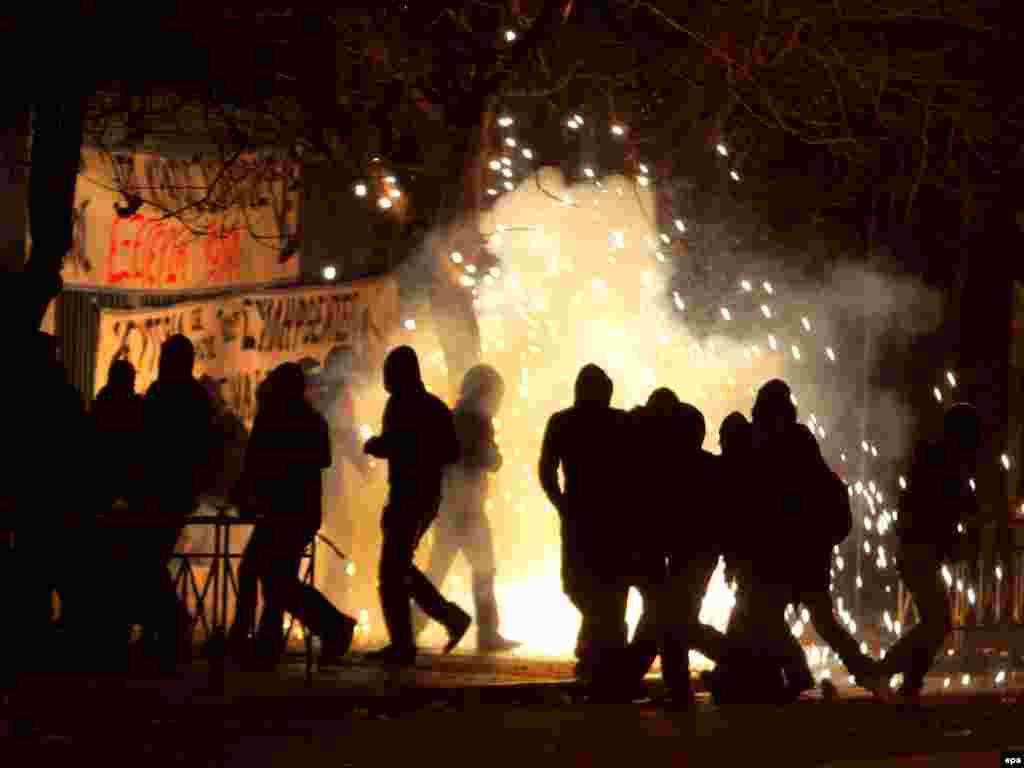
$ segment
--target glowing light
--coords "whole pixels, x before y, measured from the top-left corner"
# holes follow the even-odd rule
[[[511,126],[514,122],[513,118],[509,116],[503,116],[499,118],[498,122],[501,127],[507,127]]]
[[[625,129],[622,125],[614,124],[611,128],[612,135],[621,136],[625,134]]]
[[[497,160],[492,160],[489,164],[489,169],[496,171],[500,171],[502,168],[502,163]]]
[[[522,150],[522,154],[525,158],[529,159],[533,159],[533,152],[529,148],[525,148]]]
[[[471,274],[475,274],[477,272],[477,268],[476,265],[472,264],[468,264],[465,268],[467,273]]]
[[[346,566],[345,571],[347,576],[354,576],[356,572],[356,567],[354,563],[349,562]]]
[[[508,191],[512,191],[514,189],[514,185],[510,182],[506,180],[503,184],[504,188]]]
[[[938,387],[934,387],[936,388],[933,388],[933,393],[935,397],[938,402],[942,402],[942,394]]]
[[[397,178],[394,176],[389,176],[385,177],[384,181],[389,184],[393,184],[397,183]]]
[[[1003,577],[1003,572],[1001,566],[998,564],[995,568],[995,574],[997,581],[1001,581]]]
[[[337,275],[337,269],[334,265],[329,265],[323,268],[322,274],[325,280],[332,281],[336,279]]]
[[[576,114],[574,114],[572,119],[578,123],[578,124],[582,125],[584,124],[584,120],[580,115]]]
[[[770,348],[774,351],[777,349],[777,344],[774,335],[769,335],[769,344]]]
[[[354,190],[356,196],[362,198],[366,196],[368,192],[367,186],[363,183],[359,183],[355,185]]]
[[[1003,453],[1001,456],[1001,461],[1004,469],[1009,470],[1011,466],[1010,458],[1007,454]]]
[[[508,146],[513,148],[517,146],[517,141],[513,138],[509,137],[505,139],[505,144]]]
[[[406,330],[412,331],[416,330],[416,323],[414,319],[410,318],[410,319],[405,320],[403,324]]]
[[[673,296],[674,302],[678,310],[683,311],[685,310],[685,304],[679,293],[677,292],[673,292]]]
[[[646,187],[650,184],[648,177],[644,176],[638,176],[637,179],[638,184],[642,187]]]
[[[951,679],[950,677],[946,677],[943,682],[943,687],[948,689],[951,685]]]
[[[458,264],[463,263],[463,255],[459,252],[451,252],[450,258],[453,263]]]
[[[394,189],[389,192],[390,197],[394,199],[399,199],[401,196],[401,191],[397,189]]]
[[[460,279],[461,284],[466,287],[471,287],[476,285],[476,280],[468,275],[463,275]]]
[[[811,331],[811,326],[808,317],[802,317],[801,321],[803,326],[806,331]]]
[[[741,286],[745,292],[749,292],[753,289],[750,281],[744,279],[741,282]]]
[[[969,484],[972,490],[972,491],[976,491],[976,484],[974,478],[970,478],[969,480]]]
[[[648,167],[644,164],[640,163],[639,168],[643,174],[648,174],[649,172]]]
[[[804,626],[802,622],[798,620],[793,624],[791,631],[794,637],[799,638],[803,635],[804,631]]]
[[[835,362],[836,358],[834,351],[831,347],[826,347],[826,354],[832,362]]]
[[[488,195],[494,196],[498,195],[498,190],[497,190],[493,188],[489,188],[487,191]]]
[[[970,685],[971,680],[971,676],[968,674],[963,674],[961,678],[961,685],[966,686]]]
[[[1005,670],[1000,670],[995,677],[994,681],[997,685],[1003,683],[1006,679],[1006,674]]]
[[[798,348],[795,344],[791,347],[793,355],[796,360],[800,360],[800,353]]]
[[[618,231],[613,231],[610,236],[611,247],[621,249],[625,248],[625,237],[624,232]]]
[[[731,177],[734,181],[739,182],[740,180],[740,176],[737,171],[734,170],[729,173]]]
[[[360,428],[360,434],[363,440],[369,439],[373,434],[372,430],[369,426],[364,424]]]
[[[501,172],[504,177],[508,179],[512,178],[513,174],[513,173],[510,168],[502,168]]]
[[[378,201],[378,206],[382,209],[386,210],[392,208],[393,204],[390,198],[386,197],[381,197]]]
[[[729,153],[727,148],[723,143],[718,143],[716,147],[718,154],[724,157],[727,157]]]
[[[955,388],[957,385],[956,378],[952,372],[947,372],[946,375],[947,379],[949,382],[950,386]]]
[[[517,33],[513,30],[510,29],[505,31],[504,37],[507,42],[514,42],[517,38]]]
[[[595,173],[592,168],[587,167],[583,169],[584,175],[588,177],[589,178],[593,178],[595,177]]]
[[[503,166],[510,167],[511,165],[511,159],[507,157],[502,157],[501,159],[501,163]]]
[[[575,130],[578,129],[579,125],[575,120],[571,119],[570,118],[567,122],[567,126],[571,129]]]
[[[721,313],[724,319],[728,321],[731,320],[731,315],[728,309],[724,307],[721,308]]]
[[[686,233],[686,227],[684,222],[680,219],[675,219],[674,223],[677,229],[682,233]]]
[[[771,284],[771,283],[767,281],[763,283],[763,287],[766,292],[771,295],[773,295],[773,288]]]
[[[907,487],[907,482],[904,476],[900,476],[899,479],[899,484],[901,488],[901,489],[905,490]]]

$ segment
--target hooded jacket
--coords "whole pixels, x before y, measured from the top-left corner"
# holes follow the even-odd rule
[[[149,492],[159,499],[176,504],[193,503],[209,482],[209,468],[216,449],[212,405],[206,390],[193,378],[194,350],[188,338],[178,335],[167,340],[161,351],[158,379],[150,387],[145,398],[145,425],[147,436],[147,483]],[[177,510],[182,514],[189,514],[192,508]]]
[[[384,383],[390,394],[383,416],[382,432],[376,441],[373,454],[389,462],[390,503],[403,502],[431,505],[441,498],[443,468],[459,459],[459,445],[451,412],[444,402],[427,391],[423,383],[416,353],[409,347],[402,346],[392,351],[385,360]]]
[[[500,377],[492,367],[480,365],[470,370],[464,378],[461,397],[453,412],[454,422],[460,448],[460,463],[463,469],[472,475],[479,476],[486,472],[496,472],[501,467],[503,460],[495,440],[495,433],[491,414],[486,412],[484,400],[496,394],[500,396],[502,385]]]
[[[319,528],[322,521],[322,470],[331,465],[331,450],[326,420],[304,399],[305,380],[301,370],[295,363],[284,363],[268,377],[268,385],[248,443],[241,485],[243,494],[256,502],[257,510],[268,514],[270,524],[299,525],[312,530]]]
[[[143,459],[145,439],[145,404],[143,398],[137,394],[128,382],[121,382],[112,380],[100,390],[94,401],[90,415],[97,459],[104,463],[98,476],[105,485],[104,494],[107,498],[123,497],[133,501],[143,490],[145,464]]]

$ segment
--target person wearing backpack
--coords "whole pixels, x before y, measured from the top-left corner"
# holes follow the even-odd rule
[[[797,414],[788,385],[779,379],[766,382],[758,393],[753,410],[755,460],[762,475],[762,485],[775,501],[777,513],[789,524],[804,532],[804,536],[785,545],[790,557],[789,577],[793,604],[803,604],[817,633],[835,652],[860,685],[882,699],[889,695],[879,664],[862,653],[855,639],[839,622],[834,612],[830,589],[830,560],[833,547],[849,533],[851,522],[848,499],[844,501],[836,483],[842,484],[825,462],[815,438],[807,427],[797,422]]]

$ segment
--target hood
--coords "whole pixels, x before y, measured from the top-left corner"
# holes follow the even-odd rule
[[[790,387],[783,380],[775,379],[766,383],[759,389],[752,412],[752,419],[755,424],[764,425],[774,424],[778,425],[796,421],[797,417],[796,407],[793,405]]]
[[[391,394],[405,393],[424,389],[418,359],[414,350],[408,346],[400,346],[390,352],[385,361],[383,374],[384,382],[384,388]]]
[[[701,411],[694,405],[687,403],[681,403],[679,407],[680,431],[680,438],[685,449],[698,450],[703,446],[706,435],[706,421]]]
[[[133,365],[127,360],[115,360],[111,365],[108,372],[108,380],[105,389],[111,392],[124,395],[135,393],[136,370]]]
[[[192,343],[185,335],[177,334],[167,339],[162,345],[159,363],[158,378],[169,381],[180,381],[192,378],[195,359],[195,351]]]
[[[660,418],[671,418],[678,415],[678,410],[681,404],[677,396],[671,389],[662,387],[653,391],[647,402],[645,408],[652,416]]]
[[[273,410],[288,408],[297,403],[304,403],[306,380],[300,365],[293,362],[287,362],[280,365],[271,372],[261,386],[260,397],[260,407]]]
[[[752,445],[752,428],[750,423],[741,412],[732,412],[723,421],[719,431],[719,441],[723,455],[741,451]]]
[[[461,410],[469,410],[486,413],[493,418],[499,406],[504,393],[504,384],[500,373],[492,366],[483,364],[472,367],[465,375],[462,384],[460,396],[457,408]]]
[[[594,364],[587,364],[580,370],[575,383],[575,405],[596,405],[609,408],[613,391],[613,382],[601,368]]]

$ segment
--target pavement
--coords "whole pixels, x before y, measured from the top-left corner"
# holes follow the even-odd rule
[[[1012,674],[999,683],[958,680],[947,686],[945,676],[932,677],[919,709],[877,703],[858,688],[839,685],[840,699],[828,702],[816,691],[787,707],[715,707],[702,692],[694,713],[673,713],[655,703],[662,686],[656,675],[646,680],[651,699],[623,705],[590,705],[573,682],[570,662],[512,656],[485,657],[464,653],[449,656],[421,655],[414,669],[398,671],[362,663],[357,656],[344,666],[316,671],[307,687],[303,662],[295,658],[274,672],[256,673],[228,666],[221,691],[207,662],[198,661],[164,677],[131,668],[128,674],[65,672],[22,674],[0,717],[0,760],[3,765],[63,764],[155,766],[176,765],[260,768],[267,766],[382,767],[407,763],[427,765],[544,766],[722,765],[933,766],[996,766],[1002,749],[1024,748],[1024,710],[1019,702],[1024,679]]]

